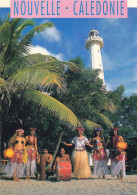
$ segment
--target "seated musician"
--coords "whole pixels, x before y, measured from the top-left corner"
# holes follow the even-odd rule
[[[60,155],[56,158],[55,163],[53,167],[54,170],[56,170],[56,166],[57,162],[66,161],[70,161],[70,159],[69,155],[65,153],[65,149],[63,148],[61,148],[60,151]]]
[[[45,148],[43,151],[43,156],[45,156],[46,160],[46,171],[52,170],[51,169],[52,155],[47,152],[49,151]],[[37,164],[40,165],[40,155],[37,161]]]

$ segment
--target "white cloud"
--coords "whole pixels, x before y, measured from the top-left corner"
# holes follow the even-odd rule
[[[132,95],[133,93],[136,94],[137,94],[137,88],[133,87],[129,87],[131,88],[126,88],[125,91],[125,95],[128,96]]]
[[[60,42],[61,40],[61,34],[59,30],[55,27],[50,27],[52,28],[48,28],[44,31],[40,33],[44,39],[45,39],[50,42]]]
[[[43,19],[40,23],[40,24],[44,24],[45,23],[50,22],[49,19]]]
[[[118,25],[120,21],[118,18],[110,18],[108,19],[109,18],[105,19],[104,18],[105,22],[107,22],[112,25]]]
[[[45,48],[38,45],[34,46],[31,46],[30,49],[30,54],[39,53],[43,54],[44,55],[48,55],[53,56],[58,59],[58,60],[63,61],[65,57],[62,53],[55,54],[49,51]]]
[[[102,19],[98,21],[98,25],[102,25],[101,26],[102,31],[106,29],[108,30],[108,27],[111,26],[111,28],[114,28],[119,26],[120,24],[120,19],[118,18],[105,18],[103,19]]]

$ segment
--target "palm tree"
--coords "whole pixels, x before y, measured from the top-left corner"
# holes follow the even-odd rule
[[[48,28],[53,26],[53,24],[48,22],[42,25],[36,26],[32,20],[16,19],[10,20],[8,16],[5,20],[4,18],[0,20],[0,145],[1,147],[2,127],[2,109],[4,102],[8,100],[10,106],[11,102],[11,97],[13,93],[19,96],[20,100],[24,99],[27,101],[33,101],[36,105],[41,107],[41,109],[45,109],[56,115],[59,119],[66,122],[74,127],[81,124],[72,111],[60,102],[46,93],[50,91],[52,87],[56,87],[56,88],[61,90],[65,90],[63,73],[67,67],[76,72],[77,68],[74,63],[66,62],[61,62],[50,56],[44,56],[40,54],[36,54],[30,55],[29,50],[32,40],[35,34],[40,32]],[[24,30],[29,29],[27,33],[28,34],[24,34]],[[0,159],[1,157],[1,150],[0,152]]]

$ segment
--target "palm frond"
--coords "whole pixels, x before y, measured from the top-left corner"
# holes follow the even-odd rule
[[[59,74],[52,72],[47,69],[46,69],[39,67],[33,68],[35,67],[27,67],[22,70],[18,71],[18,73],[13,75],[10,77],[9,77],[8,81],[13,81],[16,86],[17,84],[20,88],[22,85],[23,89],[25,87],[23,86],[30,87],[34,88],[42,86],[47,87],[51,87],[52,85],[56,85],[60,88],[63,89],[63,79]]]
[[[10,14],[9,11],[7,17],[6,22],[9,22],[10,20]]]
[[[10,14],[9,11],[6,19],[3,14],[3,17],[0,18],[0,25],[4,25],[2,24],[9,22],[10,18]]]
[[[0,26],[0,35],[1,39],[0,40],[0,44],[4,46],[3,47],[7,48],[10,40],[11,26],[11,24],[10,23],[6,24],[8,23],[4,23],[4,24]]]
[[[43,55],[38,53],[36,54],[32,54],[25,56],[24,57],[24,66],[29,66],[41,63],[45,62],[54,61],[55,61],[55,58],[51,56],[47,55]]]
[[[8,65],[5,70],[5,77],[7,78],[11,75],[17,73],[17,70],[33,65],[41,66],[40,65],[40,63],[51,61],[55,61],[54,57],[46,55],[36,54],[29,55],[25,56],[22,56],[22,52],[20,51],[24,50],[23,45],[21,46],[23,47],[17,48],[15,49],[17,50],[15,55],[14,56],[13,58],[12,56],[12,61],[8,63]],[[46,66],[42,66],[45,68],[46,68]],[[0,60],[2,59],[1,57]],[[24,52],[25,54],[25,51]]]
[[[23,44],[28,45],[32,42],[32,39],[36,33],[39,33],[45,30],[47,29],[45,28],[53,27],[53,23],[48,22],[46,23],[35,27],[24,36],[20,42],[20,44],[21,44],[25,45]]]
[[[84,123],[89,130],[93,130],[95,127],[100,128],[102,128],[100,125],[93,122],[89,120],[86,120]]]
[[[1,87],[7,90],[7,82],[2,78],[0,78],[0,87]]]
[[[17,32],[16,31],[20,25],[24,22],[24,19],[20,18],[16,18],[12,19],[9,23],[13,26],[12,27],[13,32]]]
[[[62,64],[65,68],[66,71],[66,68],[72,71],[73,72],[80,72],[80,67],[75,64],[72,62],[70,62],[62,61]]]
[[[71,71],[76,72],[80,71],[78,67],[73,63],[68,62],[64,61],[59,61],[54,59],[54,61],[52,56],[51,56],[49,56],[49,60],[51,61],[44,62],[46,61],[32,65],[31,67],[35,68],[38,67],[43,67],[44,69],[48,69],[52,71],[63,73],[67,70],[65,69],[70,69]],[[44,57],[43,55],[43,59],[44,61]],[[42,62],[42,57],[41,60]]]
[[[24,96],[24,98],[28,101],[33,101],[41,110],[45,111],[49,110],[48,111],[53,114],[60,119],[60,120],[65,122],[69,124],[74,127],[81,125],[79,121],[75,115],[70,109],[60,102],[52,97],[42,92],[41,92],[34,90],[28,90],[30,91],[25,91]]]
[[[101,113],[97,113],[97,114],[99,118],[99,120],[100,118],[102,122],[103,122],[108,126],[112,128],[114,127],[112,123],[109,119],[109,118],[105,116],[105,115]]]
[[[26,19],[22,20],[19,26],[18,26],[16,31],[15,34],[16,35],[19,33],[23,33],[21,32],[29,26],[34,26],[34,23],[32,19],[30,19],[24,20]]]
[[[6,96],[8,101],[9,107],[11,103],[10,95],[11,90],[12,91],[11,83],[9,83],[2,78],[0,78],[0,87],[1,99],[2,101],[5,97]]]

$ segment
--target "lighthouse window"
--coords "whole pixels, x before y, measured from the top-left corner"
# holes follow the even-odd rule
[[[92,31],[91,34],[91,36],[94,36],[94,31]]]
[[[101,68],[101,63],[100,66]]]
[[[98,52],[99,54],[99,50],[98,48]]]

